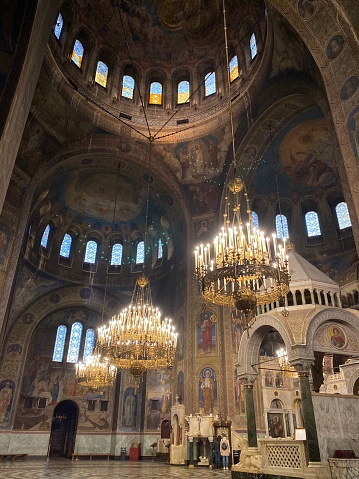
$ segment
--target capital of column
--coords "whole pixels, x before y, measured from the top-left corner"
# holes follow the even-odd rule
[[[258,376],[258,374],[241,374],[237,376],[242,382],[245,388],[253,388],[254,383]]]
[[[293,359],[289,361],[290,366],[294,367],[299,377],[309,376],[311,368],[314,363],[314,359],[310,358],[296,358],[298,359]]]

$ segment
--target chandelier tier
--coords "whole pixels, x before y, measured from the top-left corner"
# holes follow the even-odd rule
[[[101,387],[111,386],[116,378],[117,367],[110,363],[107,357],[102,358],[101,354],[96,351],[90,356],[88,356],[84,362],[76,364],[76,375],[79,382],[83,385],[91,388],[92,389],[98,389]]]
[[[195,253],[195,273],[200,283],[204,298],[214,304],[222,306],[231,306],[241,311],[247,320],[245,327],[249,328],[255,317],[254,312],[256,306],[263,305],[277,301],[284,297],[289,291],[289,284],[290,280],[286,250],[286,238],[279,241],[274,233],[271,238],[265,237],[265,233],[254,226],[246,190],[244,193],[248,217],[248,222],[244,225],[242,220],[240,198],[244,188],[244,184],[241,178],[235,177],[228,182],[228,188],[232,197],[226,196],[225,201],[224,223],[219,234],[215,238],[212,245],[208,244],[197,246]]]
[[[152,304],[151,289],[147,276],[141,275],[137,280],[130,305],[117,315],[113,316],[108,325],[103,326],[98,329],[97,342],[97,347],[117,368],[128,369],[135,378],[140,376],[147,370],[168,367],[172,367],[175,357],[177,342],[177,334],[169,319],[161,320],[161,312]]]

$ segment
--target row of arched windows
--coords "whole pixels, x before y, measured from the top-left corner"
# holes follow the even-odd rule
[[[89,239],[86,244],[83,262],[87,264],[96,264],[98,257],[98,251],[99,243],[94,239]],[[112,243],[110,258],[110,266],[121,266],[123,262],[123,245],[119,242]],[[60,258],[69,259],[71,255],[73,246],[73,237],[68,233],[66,233],[62,240],[60,248]],[[136,245],[135,264],[143,264],[145,260],[145,245],[143,240],[139,240]],[[50,224],[48,224],[43,232],[40,243],[42,248],[47,249],[48,245],[51,228]],[[157,242],[157,260],[161,260],[163,256],[163,245],[160,237]]]
[[[307,211],[304,216],[304,220],[306,228],[306,233],[308,238],[320,236],[322,235],[318,213],[315,211]],[[339,230],[343,230],[352,226],[346,202],[340,202],[335,207],[336,218],[339,226]],[[276,227],[276,234],[278,238],[289,238],[288,218],[283,214],[277,214],[275,219]],[[252,211],[252,220],[255,227],[259,229],[259,221],[258,214],[254,211]]]
[[[134,76],[131,71],[125,72],[122,79],[121,92],[121,96],[130,100],[134,100],[134,95],[136,84]],[[184,104],[189,103],[191,92],[191,87],[189,78],[179,80],[176,86],[177,90],[177,96],[176,100],[177,104]],[[151,105],[163,105],[163,84],[157,80],[149,84],[149,98],[148,103]],[[210,69],[205,74],[203,79],[204,87],[204,96],[207,97],[217,93],[217,85],[215,69]],[[94,82],[104,88],[107,88],[107,84],[109,72],[109,67],[101,58],[97,63]],[[74,42],[70,60],[81,70],[85,52],[85,48],[78,38]],[[229,74],[231,83],[239,77],[239,68],[237,55],[233,54],[230,59],[229,64]],[[60,12],[54,27],[54,35],[59,41],[64,25],[64,21]],[[252,33],[249,40],[249,47],[250,55],[252,60],[257,56],[257,43],[255,33]]]
[[[79,359],[80,349],[83,337],[83,325],[79,322],[72,323],[67,349],[66,363],[77,363]],[[55,362],[62,362],[64,358],[67,341],[68,331],[68,327],[62,324],[58,326],[57,331],[52,360]],[[85,361],[87,357],[92,354],[95,342],[95,332],[93,328],[88,328],[85,333],[82,358]]]

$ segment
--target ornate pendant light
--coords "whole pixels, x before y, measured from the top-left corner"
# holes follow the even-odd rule
[[[83,385],[95,390],[104,387],[112,385],[116,377],[117,367],[110,363],[107,357],[102,358],[101,354],[97,350],[90,356],[88,356],[84,362],[76,364],[76,376],[78,377],[78,381]]]

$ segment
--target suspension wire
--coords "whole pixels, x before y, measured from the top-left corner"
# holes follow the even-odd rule
[[[114,226],[115,222],[117,205],[118,201],[119,185],[120,171],[121,163],[119,163],[118,166],[117,173],[116,188],[114,208],[110,233],[109,238],[113,237]],[[110,259],[110,249],[112,253],[112,248],[107,247],[107,267],[105,284],[104,295],[101,320],[103,323],[104,319],[104,313],[107,294],[108,282],[109,277]]]

